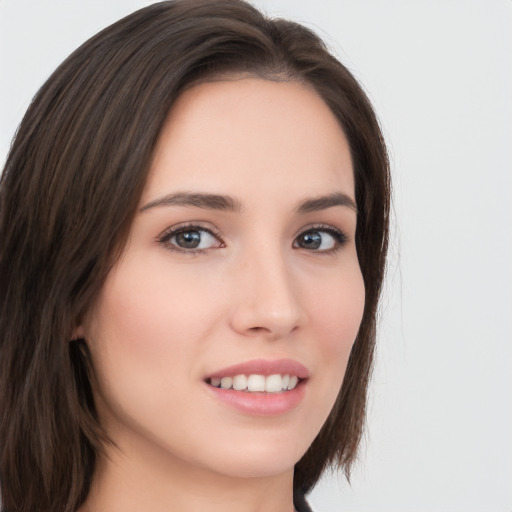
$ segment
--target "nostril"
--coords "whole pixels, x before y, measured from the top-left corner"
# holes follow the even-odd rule
[[[269,331],[269,329],[262,327],[253,327],[249,329],[250,332],[259,333],[267,331]]]

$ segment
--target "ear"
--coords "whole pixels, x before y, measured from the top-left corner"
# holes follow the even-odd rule
[[[74,329],[73,330],[71,341],[72,340],[84,339],[85,335],[84,334],[83,326],[81,324]]]

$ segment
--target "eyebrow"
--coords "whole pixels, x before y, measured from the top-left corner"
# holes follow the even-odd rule
[[[151,201],[139,209],[141,213],[155,207],[170,206],[181,206],[235,212],[239,213],[244,210],[242,203],[238,200],[230,196],[215,194],[200,193],[178,192],[179,193],[169,194]],[[345,206],[353,210],[357,213],[357,207],[353,199],[349,196],[340,192],[336,192],[328,195],[304,199],[298,206],[296,212],[303,214],[324,210],[336,206]]]
[[[337,206],[345,206],[353,210],[357,213],[357,207],[355,202],[349,195],[339,192],[334,192],[334,193],[319,197],[306,199],[300,203],[297,209],[298,213],[308,213],[322,210]]]
[[[225,195],[180,192],[179,193],[169,194],[148,203],[139,210],[142,212],[151,208],[163,206],[184,206],[225,211],[242,212],[242,203],[233,198]]]

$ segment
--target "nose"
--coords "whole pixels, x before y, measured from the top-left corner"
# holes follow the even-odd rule
[[[237,332],[245,336],[260,336],[270,339],[278,339],[285,338],[291,333],[303,326],[306,320],[306,315],[301,303],[298,284],[284,258],[276,249],[272,255],[269,251],[261,250],[243,258],[232,280],[235,299],[231,315],[231,326]]]

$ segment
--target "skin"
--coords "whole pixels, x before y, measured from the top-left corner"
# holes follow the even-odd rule
[[[78,330],[90,347],[99,382],[95,395],[100,417],[117,448],[108,445],[95,473],[91,492],[80,512],[155,511],[173,510],[225,512],[292,511],[293,467],[307,449],[327,417],[339,392],[350,351],[361,321],[364,304],[364,287],[355,247],[356,211],[348,205],[337,205],[310,212],[296,211],[302,200],[341,192],[354,201],[354,180],[349,148],[340,126],[322,99],[307,86],[294,82],[273,82],[254,77],[197,84],[177,100],[160,136],[148,178],[124,253],[111,271],[98,300]],[[245,414],[217,400],[203,380],[217,369],[257,358],[272,359],[291,358],[308,367],[309,375],[302,403],[286,413],[268,417]],[[240,212],[194,206],[153,204],[162,197],[179,192],[229,195],[239,203]],[[200,231],[202,251],[179,248],[177,238],[163,237],[170,228],[190,223],[214,231],[215,237]],[[313,228],[322,241],[321,250],[304,247],[302,233]],[[318,224],[344,232],[346,240],[342,246]]]

